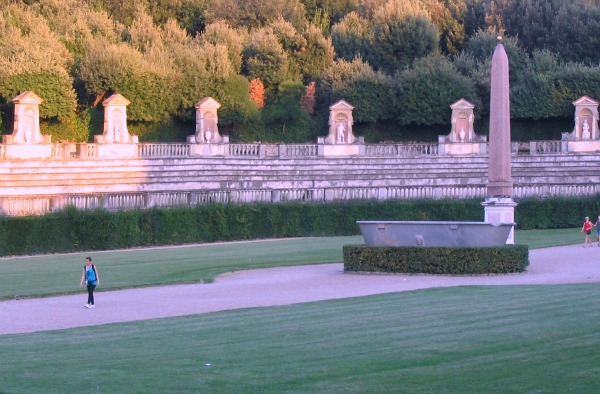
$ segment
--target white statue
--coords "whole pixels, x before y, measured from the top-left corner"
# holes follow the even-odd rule
[[[207,129],[205,133],[206,142],[209,143],[211,142],[212,132],[211,133],[210,129]]]
[[[344,143],[345,141],[345,137],[344,132],[345,134],[345,128],[342,122],[339,122],[338,125],[336,132],[337,136],[337,143]]]
[[[29,126],[26,127],[24,134],[24,139],[27,144],[31,144],[33,139],[33,131],[31,127]]]
[[[463,127],[461,127],[461,129],[459,133],[460,143],[464,142],[465,137],[466,133]]]
[[[588,140],[590,137],[589,124],[587,123],[587,119],[585,119],[582,127],[583,127],[582,139]]]
[[[117,142],[122,142],[122,136],[121,129],[118,123],[117,123],[114,128],[114,141]]]

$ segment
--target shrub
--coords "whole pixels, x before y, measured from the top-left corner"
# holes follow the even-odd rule
[[[343,247],[344,263],[344,271],[353,272],[423,273],[430,274],[459,274],[463,275],[480,274],[495,274],[523,272],[529,264],[528,255],[528,247],[524,245],[511,245],[496,247],[378,247],[359,245],[349,245]]]

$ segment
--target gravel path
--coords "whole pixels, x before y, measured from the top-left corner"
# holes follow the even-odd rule
[[[62,296],[47,298],[5,301],[0,303],[0,335],[62,329],[112,323],[206,313],[232,309],[291,304],[405,291],[427,288],[472,285],[514,285],[539,284],[600,283],[600,247],[584,247],[578,245],[572,246],[530,250],[530,265],[527,272],[518,274],[479,276],[387,275],[370,275],[344,274],[342,263],[240,271],[220,276],[214,283],[165,286],[101,292],[96,292],[97,309],[91,310],[83,307],[88,296],[84,291],[79,295]]]

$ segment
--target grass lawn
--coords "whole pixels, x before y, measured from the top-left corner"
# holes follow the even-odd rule
[[[2,336],[0,343],[0,392],[15,393],[398,393],[600,393],[600,311],[600,293],[598,285],[563,285],[559,286],[504,286],[443,288],[279,307],[246,309],[201,315],[28,334]]]
[[[9,258],[0,258],[0,299],[10,299],[17,295],[23,297],[42,296],[80,292],[79,285],[85,257],[90,256],[98,267],[101,283],[100,290],[192,282],[210,282],[220,274],[237,270],[269,267],[338,262],[342,261],[342,246],[349,243],[362,243],[362,237],[352,237],[307,238],[257,241],[253,242],[221,243],[149,249],[140,249]]]
[[[0,393],[416,393],[600,393],[600,285],[594,284],[577,285],[460,287],[433,289],[277,307],[244,309],[207,314],[0,337]],[[189,247],[92,253],[106,287],[129,287],[212,279],[221,272],[250,268],[341,261],[341,245],[363,242],[361,237],[336,237],[203,245]],[[87,253],[0,259],[0,295],[11,298],[17,290],[23,295],[38,295],[35,287],[46,281],[41,294],[78,292],[79,273]],[[583,242],[579,229],[522,231],[516,233],[516,240],[533,248]]]
[[[152,249],[138,249],[25,257],[0,258],[0,299],[11,299],[18,295],[22,297],[34,297],[81,292],[78,286],[85,257],[90,255],[98,268],[102,283],[98,291],[113,289],[192,282],[209,282],[222,273],[244,269],[338,262],[342,262],[342,246],[348,244],[363,244],[362,236],[346,237],[305,238],[232,243],[221,243]],[[583,237],[578,229],[516,231],[516,242],[527,244],[532,248],[572,244],[582,242]]]

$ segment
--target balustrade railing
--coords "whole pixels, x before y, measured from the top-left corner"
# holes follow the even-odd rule
[[[313,158],[318,156],[318,144],[295,144],[287,145],[283,145],[284,149],[283,155],[286,157],[295,158]]]
[[[530,147],[530,153],[541,154],[556,154],[561,153],[562,146],[561,141],[557,140],[542,140],[540,141],[532,141],[529,143]]]
[[[260,144],[256,143],[257,144],[232,144],[228,145],[228,150],[229,156],[249,156],[258,157],[260,152]]]
[[[240,144],[225,144],[219,145],[219,149],[211,149],[209,155],[268,158],[278,157],[287,158],[314,158],[319,157],[319,144],[280,144],[242,143]],[[439,145],[435,143],[414,143],[382,144],[365,144],[360,156],[371,157],[400,157],[433,156],[440,155]],[[143,158],[183,157],[204,156],[200,151],[192,150],[192,144],[184,143],[137,143],[138,157]],[[51,157],[61,159],[82,159],[98,157],[98,145],[90,143],[52,143]],[[565,149],[561,140],[539,140],[541,141],[513,142],[511,147],[513,154],[553,154],[568,153],[561,150]],[[7,145],[0,143],[0,159],[6,159]]]
[[[393,156],[397,156],[399,149],[397,144],[365,144],[365,155],[369,157],[378,157]]]
[[[190,156],[190,145],[183,143],[145,143],[141,144],[138,144],[138,151],[139,157],[145,158],[164,157],[185,157]]]
[[[79,144],[79,150],[78,150],[80,157],[85,158],[94,158],[98,157],[98,149],[96,144]]]
[[[321,202],[359,200],[376,200],[447,199],[485,198],[486,186],[422,186],[407,187],[390,186],[386,187],[355,187],[259,190],[227,190],[127,193],[116,193],[108,195],[78,195],[37,197],[0,198],[0,214],[14,216],[36,215],[63,210],[69,205],[81,210],[92,210],[100,208],[112,211],[142,209],[192,206],[216,203],[251,203],[260,202],[277,203],[289,201],[306,202]],[[513,187],[513,198],[567,196],[594,196],[600,192],[600,185],[528,185]]]
[[[399,151],[399,155],[408,157],[412,156],[433,155],[438,155],[438,143],[411,143],[409,144],[398,144]]]

